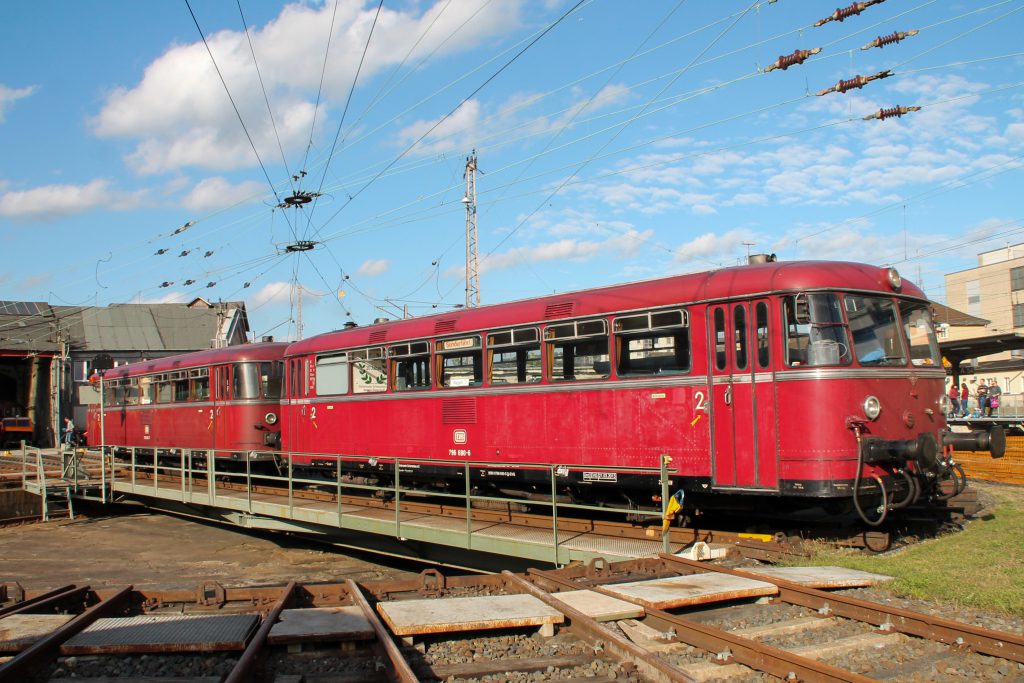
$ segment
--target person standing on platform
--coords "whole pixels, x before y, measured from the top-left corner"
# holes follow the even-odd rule
[[[951,403],[951,414],[947,417],[954,417],[959,416],[960,412],[960,399],[959,401],[960,391],[955,381],[953,381],[950,386],[948,395]]]
[[[960,392],[960,410],[961,408],[960,416],[965,418],[968,414],[969,390],[966,382],[962,382]]]
[[[989,407],[988,392],[988,387],[985,379],[979,381],[977,390],[978,408],[978,417],[987,416]]]
[[[69,418],[64,418],[65,425],[63,435],[64,439],[63,440],[65,445],[69,448],[73,447],[73,443],[75,428],[73,421]]]
[[[992,380],[988,390],[988,407],[987,416],[996,416],[1001,402],[1001,388],[996,380]]]

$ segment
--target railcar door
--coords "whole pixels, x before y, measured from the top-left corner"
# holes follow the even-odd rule
[[[774,408],[770,368],[770,341],[768,301],[759,300],[710,307],[708,328],[711,333],[709,366],[711,370],[709,393],[711,399],[713,475],[715,486],[753,488],[775,486]],[[770,423],[770,427],[761,428],[761,423]]]
[[[223,455],[233,444],[231,424],[232,418],[229,401],[231,397],[231,365],[226,365],[211,367],[211,391],[213,407],[210,416],[210,421],[215,447],[219,454]]]

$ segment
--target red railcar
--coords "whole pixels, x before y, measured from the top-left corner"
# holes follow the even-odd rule
[[[371,458],[358,467],[380,480],[389,470],[372,457],[416,458],[445,465],[468,463],[478,484],[545,491],[547,472],[531,483],[532,465],[559,466],[558,493],[613,505],[650,506],[661,492],[656,475],[636,476],[614,468],[658,468],[667,461],[673,493],[681,489],[699,507],[769,495],[799,506],[855,500],[853,490],[882,483],[905,502],[941,477],[943,450],[954,441],[988,447],[988,433],[955,438],[946,431],[943,369],[926,296],[892,269],[838,262],[768,262],[345,329],[293,343],[286,349],[287,391],[282,407],[283,451],[298,453],[301,465],[337,467],[336,454]],[[414,477],[441,477],[452,469],[420,464]]]
[[[99,405],[89,406],[88,425],[92,443],[100,444],[101,435],[105,445],[118,449],[135,446],[142,454],[158,454],[169,450],[188,449],[231,459],[276,460],[274,453],[280,446],[279,416],[285,343],[263,343],[230,347],[173,356],[120,366],[104,374],[103,427]]]

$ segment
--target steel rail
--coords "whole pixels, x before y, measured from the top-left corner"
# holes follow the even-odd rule
[[[769,582],[779,587],[779,600],[812,609],[825,610],[832,614],[956,647],[966,647],[976,652],[1024,664],[1024,637],[1009,632],[999,632],[944,618],[878,604],[847,596],[808,587],[792,582],[763,576],[752,572],[703,564],[671,555],[661,554],[663,560],[705,572],[710,571]]]
[[[132,592],[132,586],[127,586],[105,600],[91,607],[62,626],[53,631],[25,649],[4,665],[0,665],[0,683],[29,680],[31,673],[37,668],[47,663],[58,656],[63,643],[86,628],[98,619],[127,604]]]
[[[874,679],[762,643],[661,610],[644,607],[647,616],[672,625],[676,632],[675,640],[712,652],[729,652],[729,659],[785,680],[797,680],[809,683],[872,683]],[[531,569],[529,574],[565,588],[591,590],[638,605],[643,606],[639,601],[607,590],[600,585],[579,583],[575,580],[564,579],[548,571]]]
[[[418,683],[419,680],[375,612],[370,606],[358,585],[352,579],[346,579],[345,584],[354,603],[359,606],[372,627],[376,635],[376,641],[384,650],[390,665],[390,669],[394,679],[402,683]]]
[[[33,598],[24,600],[4,608],[0,609],[0,617],[26,612],[31,610],[50,606],[70,597],[77,593],[84,594],[89,590],[88,586],[79,588],[72,584],[40,595]]]
[[[287,584],[285,589],[273,607],[265,618],[231,671],[223,683],[241,683],[253,680],[253,668],[257,658],[266,642],[271,629],[294,594],[297,584],[294,580]]]
[[[610,652],[622,661],[629,661],[636,665],[639,672],[653,681],[690,682],[696,680],[688,676],[685,672],[615,632],[604,628],[595,620],[557,598],[557,594],[549,593],[505,569],[502,574],[512,586],[541,600],[551,607],[561,612],[570,619],[572,628],[578,628],[591,638],[602,641]]]

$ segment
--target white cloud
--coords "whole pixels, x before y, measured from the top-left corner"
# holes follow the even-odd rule
[[[623,233],[615,234],[602,241],[565,239],[552,242],[514,248],[504,252],[494,254],[480,262],[480,272],[487,272],[516,266],[525,263],[559,260],[584,261],[606,254],[621,258],[632,256],[654,235],[652,230],[639,231],[631,229]]]
[[[275,304],[290,303],[293,293],[293,284],[290,282],[279,281],[270,283],[264,286],[251,296],[248,305],[253,308],[268,304]]]
[[[222,177],[212,177],[203,180],[196,184],[192,189],[182,200],[182,205],[186,208],[196,212],[213,210],[230,206],[243,201],[250,200],[264,193],[267,186],[263,183],[255,181],[247,181],[234,185]]]
[[[96,179],[85,185],[50,185],[24,190],[12,190],[0,195],[0,215],[23,220],[46,220],[78,214],[101,208],[108,211],[133,209],[140,205],[144,197],[144,193],[130,193],[117,191],[110,189],[110,181],[105,179]]]
[[[674,256],[676,261],[682,263],[690,263],[696,261],[709,262],[715,264],[733,263],[737,255],[743,253],[743,243],[756,241],[752,233],[744,230],[733,230],[723,234],[719,234],[710,232],[700,235],[675,249]]]
[[[379,275],[384,273],[390,268],[390,262],[386,259],[370,259],[363,262],[356,271],[356,274],[369,277]]]
[[[1004,135],[1011,140],[1018,142],[1024,142],[1024,123],[1012,123],[1007,126]]]
[[[126,161],[142,174],[162,173],[189,166],[221,171],[254,165],[257,161],[204,44],[200,41],[174,46],[147,66],[139,84],[113,89],[92,125],[96,136],[133,139],[137,144]],[[323,52],[336,3],[296,2],[285,6],[277,17],[263,26],[251,27],[249,32],[274,114],[277,132],[286,151],[300,149],[309,137],[323,64]],[[411,9],[382,9],[361,74],[361,81],[399,63],[406,55],[404,47],[423,37],[408,63],[414,64],[436,48],[439,56],[468,49],[518,27],[523,0],[449,2],[439,1],[417,16],[415,3]],[[225,29],[206,36],[211,51],[262,159],[278,157],[274,127],[270,122],[245,32]],[[338,2],[329,60],[326,67],[318,124],[330,120],[327,111],[344,103],[377,9],[358,2]],[[472,31],[457,32],[457,39],[447,41],[472,16]]]
[[[22,88],[12,89],[0,83],[0,124],[5,121],[6,111],[16,102],[33,94],[39,88],[36,86],[30,86]]]

